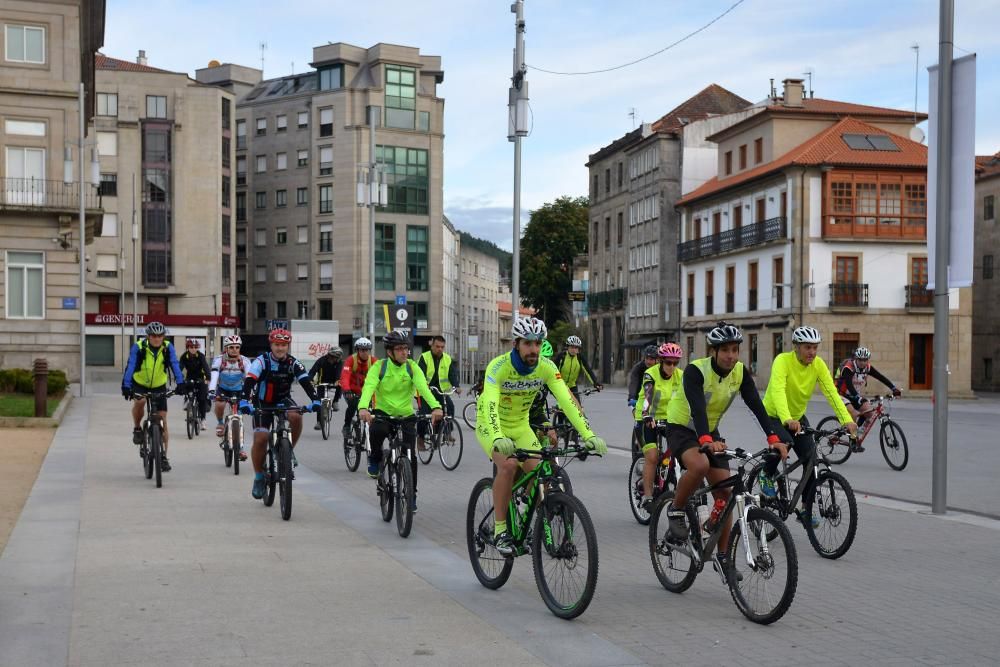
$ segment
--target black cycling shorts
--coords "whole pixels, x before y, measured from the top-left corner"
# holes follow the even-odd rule
[[[684,467],[682,454],[689,449],[700,447],[697,432],[687,427],[674,424],[668,424],[666,436],[670,455],[678,461]],[[729,470],[729,462],[726,457],[717,455],[707,455],[710,468]],[[720,440],[720,435],[716,432],[712,434],[714,439]]]
[[[133,383],[132,390],[135,393],[145,393],[153,391],[164,391],[163,395],[153,397],[146,400],[151,400],[151,408],[153,412],[167,412],[167,398],[165,395],[166,389],[166,385],[152,389],[144,386],[137,383]]]
[[[222,402],[227,401],[232,398],[238,399],[242,399],[242,390],[228,390],[219,388],[216,392],[216,401]]]
[[[253,424],[255,432],[269,432],[273,422],[274,414],[269,412],[265,414],[258,409],[261,407],[273,409],[278,403],[269,403],[256,406],[258,408],[253,415]],[[298,406],[290,396],[279,403],[281,403],[290,409]]]

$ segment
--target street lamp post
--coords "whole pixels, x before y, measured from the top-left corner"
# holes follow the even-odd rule
[[[357,195],[356,202],[359,207],[367,207],[369,212],[370,255],[369,288],[369,322],[368,328],[369,338],[374,341],[375,335],[375,210],[377,206],[386,206],[388,197],[387,186],[382,169],[376,160],[376,151],[375,130],[376,126],[375,107],[369,105],[368,110],[369,140],[369,161],[366,165],[358,167]]]
[[[509,91],[508,114],[508,140],[514,143],[513,231],[511,292],[512,296],[512,325],[519,317],[520,229],[521,197],[521,140],[528,135],[528,83],[526,79],[526,67],[524,59],[524,35],[526,27],[523,10],[523,0],[516,0],[511,6],[511,12],[515,14],[515,47],[514,51],[512,85]]]

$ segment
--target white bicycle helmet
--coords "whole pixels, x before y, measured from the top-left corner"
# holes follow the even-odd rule
[[[225,337],[223,343],[223,347],[228,347],[232,345],[242,346],[242,338],[238,335],[231,335]]]
[[[365,337],[361,337],[356,340],[354,344],[354,350],[371,350],[373,347],[372,341]]]
[[[792,342],[798,344],[802,343],[811,344],[817,344],[821,343],[821,336],[819,331],[813,327],[805,326],[800,326],[793,331],[792,338]]]
[[[545,324],[542,320],[532,317],[520,318],[522,317],[516,317],[512,326],[512,335],[515,340],[519,339],[523,339],[535,341],[543,341],[547,336],[547,329]]]
[[[854,357],[859,360],[869,360],[872,355],[871,351],[865,347],[858,347],[854,353]]]
[[[578,336],[572,335],[566,339],[565,344],[567,346],[575,346],[579,347],[582,346],[582,340]]]
[[[733,343],[743,343],[743,337],[741,331],[735,326],[727,323],[723,321],[718,323],[718,325],[709,331],[706,335],[706,342],[709,347],[716,347],[724,344]]]

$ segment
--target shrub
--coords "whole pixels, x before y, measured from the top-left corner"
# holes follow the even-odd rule
[[[6,369],[0,371],[0,392],[30,394],[34,394],[34,378],[31,370],[23,369]],[[64,392],[68,385],[68,380],[64,371],[60,370],[50,370],[47,379],[47,394],[52,395]]]
[[[69,383],[64,371],[60,370],[51,370],[48,375],[47,380],[47,394],[52,395],[59,394],[65,391]]]

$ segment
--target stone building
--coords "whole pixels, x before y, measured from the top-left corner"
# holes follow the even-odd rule
[[[932,298],[927,289],[926,184],[927,148],[907,138],[915,121],[913,112],[804,97],[801,79],[787,79],[782,97],[767,100],[755,113],[707,138],[717,144],[717,175],[678,200],[682,232],[678,255],[681,265],[684,314],[681,343],[691,357],[705,354],[704,333],[722,318],[745,329],[744,359],[763,387],[774,355],[791,347],[790,332],[802,323],[818,328],[825,339],[819,353],[833,367],[861,344],[873,349],[873,364],[905,390],[924,392],[931,390],[933,342]],[[955,361],[949,389],[956,395],[970,394],[969,364],[971,295],[966,289],[953,291],[951,302],[951,354]]]
[[[79,380],[81,345],[80,263],[91,253],[94,234],[101,234],[102,201],[89,169],[95,148],[93,136],[86,136],[83,156],[79,150],[81,115],[85,128],[95,112],[95,55],[104,40],[105,0],[53,1],[0,3],[3,47],[0,71],[0,151],[3,155],[0,194],[0,368],[31,368],[33,358],[46,357],[51,368],[64,370],[71,381]],[[73,162],[68,185],[64,180],[64,153],[68,149]],[[80,239],[79,222],[81,199],[84,207],[85,237]],[[82,85],[84,96],[83,109],[77,100]],[[87,174],[81,181],[81,161]],[[97,269],[92,260],[86,269]]]
[[[463,342],[451,349],[460,349],[461,368],[464,378],[482,369],[485,362],[499,354],[500,345],[499,334],[498,292],[500,288],[500,272],[498,258],[463,243],[460,247],[460,313],[462,320]]]
[[[971,377],[973,389],[984,391],[1000,391],[1000,378],[996,366],[1000,360],[1000,278],[995,277],[994,261],[1000,254],[1000,227],[998,221],[997,204],[1000,200],[1000,152],[991,156],[976,156],[974,257],[975,267],[973,286]]]
[[[417,345],[425,344],[430,335],[442,332],[443,247],[443,101],[436,89],[443,80],[440,57],[423,55],[416,48],[380,43],[366,49],[340,42],[313,48],[310,71],[261,81],[259,70],[224,63],[197,71],[198,81],[218,85],[236,92],[236,140],[237,310],[244,329],[259,336],[265,333],[267,320],[303,319],[338,320],[343,347],[368,330],[371,237],[368,210],[356,204],[360,167],[370,163],[368,113],[376,115],[376,160],[383,168],[388,180],[388,205],[377,210],[375,230],[375,284],[377,304],[393,303],[400,294],[414,307]],[[376,336],[385,330],[384,322],[376,321]]]
[[[675,203],[681,194],[681,173],[684,154],[684,126],[696,120],[726,114],[751,106],[749,102],[713,83],[651,124],[644,124],[591,155],[586,165],[589,169],[591,230],[589,248],[589,339],[595,347],[593,367],[604,381],[620,380],[648,342],[675,338],[679,327],[677,261],[673,250],[679,238]]]
[[[123,367],[131,341],[134,294],[139,334],[147,321],[158,320],[166,324],[169,337],[181,348],[186,337],[197,338],[208,353],[220,351],[221,336],[236,330],[232,299],[234,266],[232,204],[234,197],[232,166],[235,153],[232,138],[235,95],[218,87],[201,84],[184,73],[172,72],[150,66],[143,50],[134,62],[98,54],[96,60],[96,111],[92,126],[100,151],[101,196],[104,210],[101,234],[93,246],[87,289],[87,365]]]

